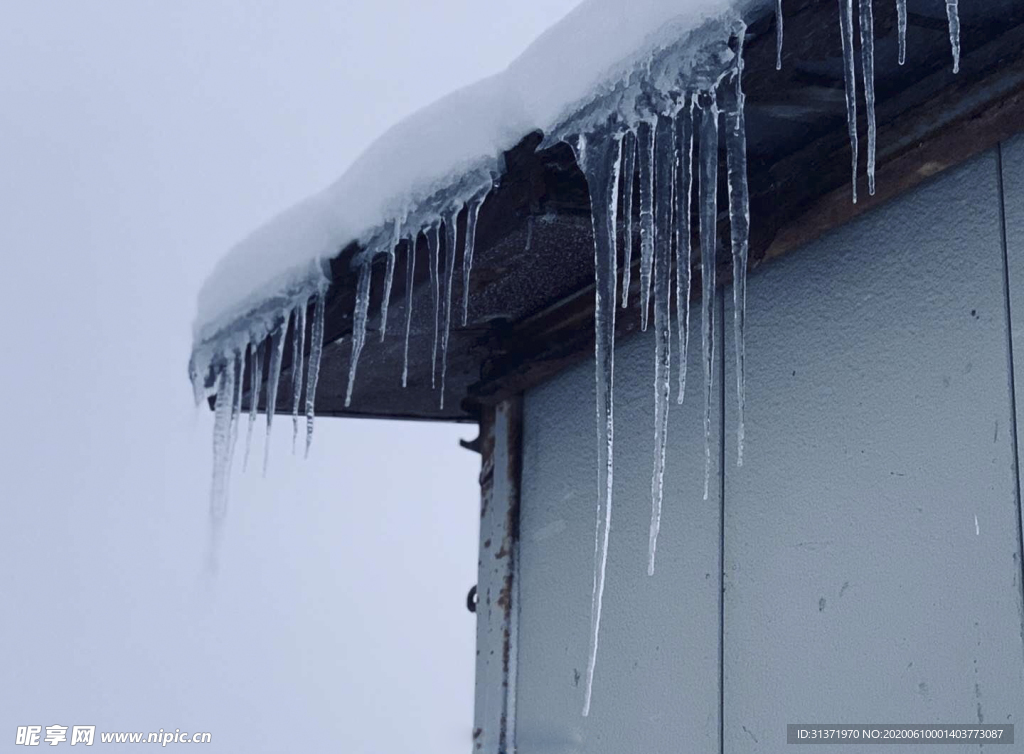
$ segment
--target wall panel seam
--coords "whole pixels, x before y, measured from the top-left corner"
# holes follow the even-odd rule
[[[724,754],[724,675],[725,649],[724,645],[725,587],[725,521],[724,510],[725,506],[726,432],[726,393],[725,354],[727,350],[725,338],[725,295],[719,297],[718,330],[716,336],[721,346],[718,350],[718,367],[720,388],[719,423],[719,587],[718,593],[719,607],[719,754]]]
[[[1000,142],[996,147],[997,179],[999,198],[999,215],[1002,258],[1007,350],[1009,373],[1008,377],[1011,415],[1010,420],[1015,493],[1017,512],[1016,518],[1017,530],[1018,567],[1021,571],[1018,581],[1018,586],[1021,591],[1020,604],[1024,605],[1024,512],[1022,508],[1018,435],[1017,406],[1015,383],[1016,376],[1014,359],[1013,338],[1013,315],[1010,291],[1010,281],[1008,239],[1006,213],[1006,195],[1003,162],[1003,146]],[[1022,626],[1022,641],[1024,641],[1024,626]]]

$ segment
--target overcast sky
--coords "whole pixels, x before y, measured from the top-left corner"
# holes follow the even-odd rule
[[[288,423],[278,424],[268,480],[252,473],[234,480],[221,571],[215,582],[204,576],[212,416],[193,408],[186,371],[195,294],[221,252],[280,209],[329,183],[388,125],[448,92],[501,69],[577,0],[446,0],[424,4],[400,0],[179,0],[37,0],[6,4],[0,26],[0,297],[5,358],[0,383],[6,409],[0,432],[0,665],[0,741],[13,742],[18,725],[96,725],[99,731],[211,731],[210,752],[446,752],[470,750],[475,622],[462,603],[476,575],[478,457],[456,445],[476,428],[322,419],[308,463],[291,458]]]

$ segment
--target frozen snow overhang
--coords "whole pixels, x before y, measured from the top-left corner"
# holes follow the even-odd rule
[[[1024,6],[1014,0],[961,4],[962,55],[959,75],[952,72],[945,4],[939,0],[909,4],[906,65],[898,66],[896,2],[875,3],[876,72],[878,129],[878,190],[869,197],[861,170],[860,203],[850,202],[850,148],[847,130],[841,45],[835,0],[786,0],[783,66],[777,72],[775,22],[770,7],[748,21],[744,70],[751,212],[750,263],[753,268],[803,244],[1024,128]],[[466,328],[453,316],[444,409],[431,385],[432,305],[426,257],[421,248],[414,277],[408,387],[402,388],[405,275],[395,274],[387,339],[379,341],[381,298],[387,258],[380,254],[373,263],[367,337],[350,407],[345,404],[359,267],[352,262],[364,249],[353,242],[330,260],[322,368],[315,401],[317,415],[474,421],[483,407],[539,383],[569,364],[593,356],[594,251],[587,185],[570,148],[562,143],[540,149],[543,135],[533,132],[507,153],[501,183],[489,194],[480,211]],[[292,333],[287,331],[277,410],[290,413]],[[640,328],[638,307],[620,310],[617,327],[621,336]],[[724,178],[721,185],[719,247],[729,248]],[[721,281],[731,277],[729,253],[719,253]],[[453,300],[462,301],[457,275]],[[465,228],[466,211],[459,216],[460,234]]]

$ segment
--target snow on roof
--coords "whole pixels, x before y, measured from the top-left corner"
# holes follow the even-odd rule
[[[199,294],[194,333],[197,344],[213,338],[267,300],[304,287],[310,290],[324,282],[321,264],[355,239],[367,244],[391,219],[404,219],[440,190],[461,191],[466,199],[489,185],[499,170],[500,155],[533,130],[549,131],[601,91],[603,85],[616,82],[646,60],[654,49],[677,42],[713,18],[727,23],[737,18],[739,11],[764,0],[587,0],[546,32],[503,72],[448,95],[397,124],[367,149],[335,183],[275,217],[237,244],[222,258]]]

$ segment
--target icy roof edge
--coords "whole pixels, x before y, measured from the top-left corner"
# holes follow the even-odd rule
[[[664,109],[666,101],[676,101],[686,92],[714,89],[722,79],[732,71],[736,52],[728,46],[733,37],[747,26],[739,14],[729,13],[707,21],[699,28],[688,31],[685,37],[674,41],[652,44],[644,53],[605,79],[598,91],[566,108],[560,117],[545,128],[545,136],[539,148],[546,148],[558,142],[569,141],[580,135],[602,130],[610,124],[632,129],[642,120],[652,121]]]
[[[434,224],[442,213],[459,206],[491,185],[503,173],[502,154],[531,131],[543,130],[549,143],[586,131],[603,120],[635,121],[638,103],[687,76],[687,88],[697,88],[702,77],[712,82],[728,64],[727,41],[744,8],[762,4],[764,0],[693,0],[684,12],[665,0],[641,0],[624,11],[619,0],[589,0],[541,37],[503,73],[453,93],[395,126],[365,152],[335,184],[280,214],[239,243],[219,263],[200,293],[193,331],[196,347],[240,330],[273,301],[281,302],[300,280],[311,291],[309,269],[317,269],[354,240],[365,248],[358,263],[393,239],[396,218],[409,233]],[[634,23],[615,16],[626,12],[642,16],[653,29],[631,35],[639,41],[624,54],[614,49],[604,55],[611,63],[561,67],[557,83],[534,84],[551,78],[552,61],[576,54],[593,39],[607,37],[610,31],[593,26]],[[620,48],[631,42],[628,28],[623,41],[613,36]]]
[[[726,13],[703,24],[700,28],[683,30],[682,37],[670,41],[671,27],[659,31],[645,48],[627,60],[621,61],[603,77],[600,86],[583,98],[565,106],[551,122],[517,134],[501,151],[508,150],[533,130],[544,134],[540,149],[614,124],[633,128],[640,119],[653,119],[666,99],[680,100],[683,92],[714,88],[732,69],[735,53],[729,46],[731,37],[746,26],[738,14]],[[445,214],[458,210],[472,199],[486,192],[505,172],[500,156],[480,159],[457,178],[446,177],[444,184],[420,202],[410,199],[404,207],[394,214],[406,236],[437,224]],[[394,239],[394,219],[387,218],[356,239],[364,249],[349,262],[352,269],[360,266],[366,259],[384,251]]]
[[[262,289],[253,292],[247,301],[243,303],[237,315],[196,328],[189,370],[197,404],[211,396],[215,390],[214,374],[232,354],[239,353],[244,355],[249,344],[261,342],[275,329],[282,326],[287,327],[291,312],[300,307],[305,310],[311,298],[326,291],[330,281],[325,265],[319,260],[313,260],[302,267],[292,270]]]

